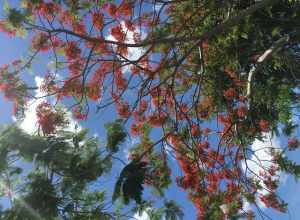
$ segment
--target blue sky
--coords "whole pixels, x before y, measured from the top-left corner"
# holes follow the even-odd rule
[[[289,219],[296,220],[300,219],[300,183],[298,183],[291,177],[284,177],[280,188],[279,189],[279,194],[289,205],[289,210],[288,214],[281,214],[272,210],[265,210],[268,215],[274,219],[288,220]],[[26,53],[29,47],[28,41],[18,38],[11,38],[4,34],[0,33],[0,44],[1,48],[0,53],[0,65],[8,63],[22,56],[26,56]],[[89,128],[91,135],[97,134],[103,142],[105,139],[105,131],[103,127],[104,123],[111,121],[115,118],[114,112],[110,111],[101,112],[101,114],[95,114],[93,108],[92,108],[90,116],[87,121],[81,122],[81,126]],[[195,219],[195,210],[191,202],[187,200],[186,193],[174,185],[169,188],[166,194],[168,198],[173,199],[182,207],[185,214],[185,219]],[[11,112],[12,108],[11,103],[4,100],[2,95],[0,93],[0,104],[1,108],[0,113],[0,124],[8,123],[12,122]],[[37,62],[32,73],[27,75],[25,79],[34,82],[34,77],[43,75],[45,71],[45,65],[41,65]],[[126,153],[132,142],[128,140],[121,151],[119,156],[126,159]],[[176,164],[176,162],[170,159],[170,163],[174,174],[179,175],[181,174],[181,172]],[[300,151],[296,151],[289,154],[290,158],[299,163],[300,163]],[[286,139],[280,137],[277,142],[283,145],[286,143]],[[0,205],[7,206],[7,200],[4,199],[0,200]],[[116,174],[120,172],[121,166],[116,166],[114,172]],[[40,59],[39,62],[45,64],[45,60]],[[144,216],[140,219],[146,220],[148,216]],[[113,186],[113,181],[111,181],[111,189]]]

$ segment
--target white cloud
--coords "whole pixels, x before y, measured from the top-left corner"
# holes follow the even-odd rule
[[[150,220],[150,218],[148,214],[144,211],[145,212],[140,213],[143,215],[140,215],[137,213],[132,217],[136,220]]]
[[[163,5],[162,3],[156,3],[154,7],[154,10],[158,12],[160,11]]]
[[[273,148],[280,149],[279,139],[275,136],[273,136],[269,133],[265,133],[262,141],[257,139],[252,143],[251,149],[253,153],[248,161],[247,159],[247,164],[248,168],[256,174],[258,174],[260,170],[261,172],[263,167],[268,167],[273,164],[272,163],[271,161],[272,157],[270,153],[270,149]],[[245,164],[243,164],[244,168],[245,170]]]
[[[32,134],[36,132],[38,127],[37,122],[36,111],[36,107],[41,103],[47,99],[45,98],[40,98],[38,99],[32,99],[32,100],[28,102],[28,106],[24,114],[24,118],[20,124],[19,123],[20,128],[21,128],[28,133]],[[35,79],[36,86],[40,88],[41,84],[42,84],[43,78],[36,76]],[[36,92],[36,97],[42,97],[45,95],[39,88]]]
[[[74,132],[76,127],[77,127],[77,131],[83,130],[82,129],[82,128],[79,124],[73,117],[71,112],[69,111],[66,112],[66,117],[69,123],[68,126],[64,129],[67,131]]]
[[[279,138],[275,136],[274,135],[273,137],[271,133],[264,133],[263,136],[263,140],[260,140],[256,139],[253,143],[251,147],[251,149],[253,152],[249,159],[246,160],[246,163],[242,163],[242,167],[245,172],[246,172],[246,175],[254,177],[264,170],[263,168],[267,168],[271,166],[271,165],[275,165],[272,161],[272,157],[269,149],[273,148],[277,150],[280,150],[280,145]],[[269,192],[265,189],[265,185],[264,185],[261,180],[261,183],[264,188],[258,191],[259,194],[263,195],[268,193]],[[264,204],[259,200],[261,199],[257,199],[257,205],[261,208],[265,208]],[[245,202],[244,205],[244,210],[249,210],[251,205],[247,202]],[[281,176],[281,172],[276,174]]]

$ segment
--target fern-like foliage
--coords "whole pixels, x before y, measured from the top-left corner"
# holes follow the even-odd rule
[[[122,120],[120,119],[118,119],[113,122],[105,124],[105,126],[107,133],[107,146],[106,144],[107,149],[111,151],[113,153],[117,152],[119,148],[119,145],[123,143],[125,140],[127,135],[123,126]]]

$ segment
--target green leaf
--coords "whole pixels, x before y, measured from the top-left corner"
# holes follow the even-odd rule
[[[13,27],[17,28],[21,28],[20,27],[22,23],[25,19],[24,15],[23,14],[20,10],[14,8],[9,10],[7,18],[10,23],[11,23]]]
[[[6,0],[4,0],[3,5],[3,9],[5,13],[9,13],[9,11],[11,8],[8,1]]]
[[[119,145],[123,143],[125,140],[127,135],[124,128],[123,123],[124,122],[120,119],[117,119],[116,121],[109,123],[105,124],[105,126],[107,133],[107,146],[106,144],[107,149],[111,151],[112,153],[116,153],[119,149]]]
[[[172,201],[166,201],[165,204],[164,212],[165,214],[165,219],[168,220],[176,220],[178,219],[183,220],[184,214],[182,210],[180,208],[175,202],[171,200]]]
[[[246,33],[241,33],[241,37],[245,39],[248,39],[248,34]]]
[[[27,33],[26,29],[22,28],[18,28],[16,34],[18,36],[24,39],[25,38],[26,38],[28,33]]]
[[[278,163],[279,167],[281,170],[294,176],[296,181],[297,180],[300,178],[300,165],[299,165],[294,162],[290,160],[285,156],[281,153],[276,156],[276,162]]]

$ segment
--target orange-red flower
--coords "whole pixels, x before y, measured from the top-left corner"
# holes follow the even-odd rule
[[[235,98],[236,94],[236,92],[234,88],[231,88],[227,89],[224,93],[224,97],[228,100],[233,100]]]
[[[268,132],[269,130],[269,122],[266,120],[263,119],[259,121],[260,130],[263,132]]]
[[[94,12],[93,14],[92,12],[92,22],[94,26],[96,29],[97,30],[101,30],[101,29],[103,26],[104,21],[104,17],[103,14],[102,14],[98,12]]]

